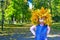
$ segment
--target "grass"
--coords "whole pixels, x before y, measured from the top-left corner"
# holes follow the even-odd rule
[[[33,24],[4,24],[5,27],[29,27]],[[0,24],[0,26],[1,26],[1,25]]]
[[[0,34],[6,35],[4,34],[8,35],[7,34],[20,33],[18,34],[23,33],[27,33],[31,31],[29,30],[32,25],[33,24],[19,24],[21,25],[15,24],[5,24],[4,27],[4,31],[1,31],[1,25],[0,28]],[[53,23],[51,27],[51,34],[56,34],[60,33],[59,29],[60,31],[60,23],[55,23],[57,24]]]

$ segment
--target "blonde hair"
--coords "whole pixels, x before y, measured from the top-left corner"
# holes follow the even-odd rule
[[[52,20],[50,12],[48,9],[44,9],[43,7],[40,9],[39,9],[32,11],[32,17],[31,18],[32,24],[37,25],[35,24],[39,24],[39,18],[45,18],[44,22],[45,24],[50,26],[52,22]]]

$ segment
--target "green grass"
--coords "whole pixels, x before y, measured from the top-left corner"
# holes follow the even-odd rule
[[[10,24],[5,24],[4,27],[4,31],[1,31],[1,25],[0,28],[0,34],[6,34],[19,33],[27,33],[31,31],[29,30],[32,25],[33,24],[23,24],[17,25],[19,24],[14,25],[16,24],[12,24],[8,25]],[[60,33],[59,29],[60,31],[60,23],[56,23],[55,25],[55,23],[51,25],[51,34],[58,33],[56,34]]]
[[[4,24],[5,27],[29,27],[33,24]],[[0,24],[0,26],[1,26],[1,25]]]
[[[58,30],[60,30],[60,23],[55,23],[57,24],[52,24],[51,28]]]

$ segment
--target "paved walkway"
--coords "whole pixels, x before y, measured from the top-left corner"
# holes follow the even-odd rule
[[[10,35],[8,35],[0,36],[0,40],[34,40],[34,36],[29,32],[30,33],[20,33],[22,34],[15,33],[17,34],[13,33]],[[60,35],[48,35],[48,40],[60,40]]]

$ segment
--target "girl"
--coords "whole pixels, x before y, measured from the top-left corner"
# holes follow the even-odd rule
[[[34,23],[37,23],[37,25],[34,25],[30,28],[30,30],[35,37],[35,40],[47,40],[47,36],[49,33],[50,32],[50,27],[49,27],[49,24],[51,21],[50,21],[52,19],[50,18],[51,16],[49,15],[49,18],[47,16],[49,13],[46,13],[48,11],[44,10],[44,8],[41,8],[41,10],[39,12],[36,11],[37,13],[33,12],[34,14],[32,15],[32,21],[34,21],[35,20],[35,22]],[[39,15],[37,15],[39,13],[40,15],[44,15],[44,16],[40,16],[40,18],[39,18]],[[43,11],[46,11],[46,12]],[[44,14],[41,14],[44,13]],[[38,18],[38,21],[37,21]],[[33,15],[35,15],[33,16]],[[35,16],[35,18],[34,17]],[[47,20],[48,19],[48,20]]]

